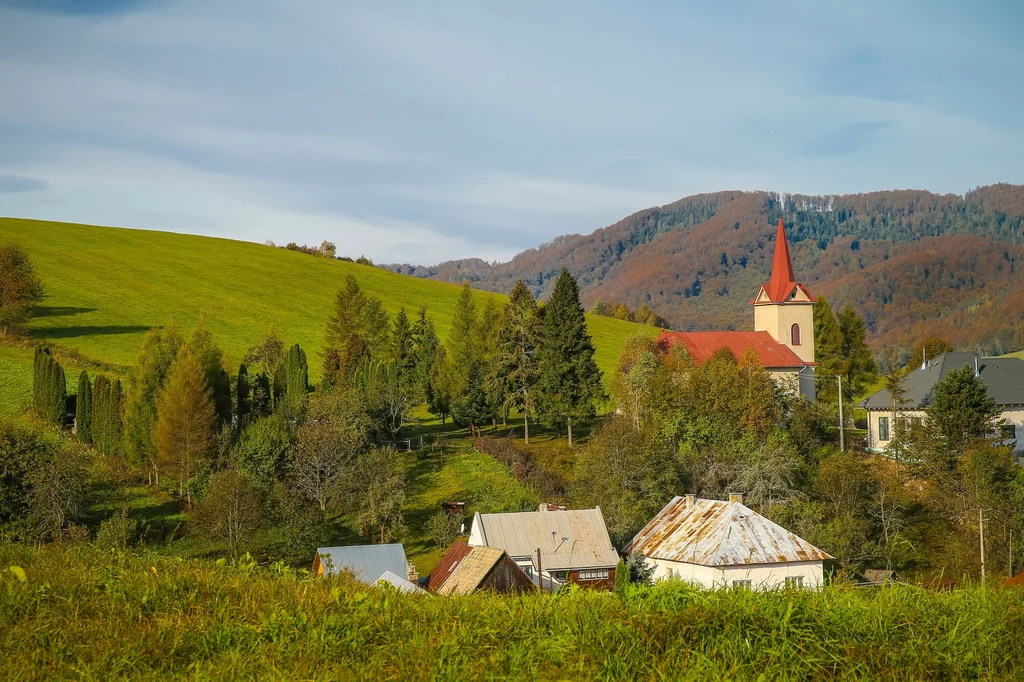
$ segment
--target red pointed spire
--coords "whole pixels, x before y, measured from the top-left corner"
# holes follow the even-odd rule
[[[780,216],[777,229],[775,250],[770,282],[766,288],[771,300],[777,302],[784,301],[796,283],[791,260],[783,220]]]
[[[751,304],[768,303],[783,303],[787,301],[794,288],[798,288],[807,298],[801,298],[802,302],[815,302],[816,300],[802,284],[796,283],[783,221],[781,217],[777,226],[776,243],[770,282],[762,285],[762,289],[767,296],[768,300],[762,300],[760,291]]]

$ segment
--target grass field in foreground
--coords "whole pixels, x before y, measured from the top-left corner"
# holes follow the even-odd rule
[[[697,591],[680,582],[630,590],[623,598],[608,593],[573,590],[558,595],[441,597],[399,594],[338,580],[248,566],[219,566],[210,561],[100,552],[89,546],[48,546],[38,549],[0,544],[0,650],[4,651],[3,676],[9,679],[364,679],[381,680],[556,679],[560,680],[877,679],[1022,679],[1024,667],[1024,593],[1020,590],[967,589],[938,594],[907,586],[872,590],[830,588],[820,592]]]
[[[285,344],[299,343],[307,351],[314,380],[319,374],[324,331],[336,293],[348,273],[355,277],[363,289],[379,298],[392,316],[403,306],[411,316],[424,306],[443,339],[447,336],[459,286],[401,275],[374,267],[316,257],[253,243],[170,233],[4,218],[0,218],[0,243],[18,243],[27,250],[48,294],[27,329],[31,342],[47,342],[69,348],[95,361],[126,368],[135,362],[145,333],[151,328],[175,324],[187,333],[201,317],[233,364],[274,324]],[[636,331],[655,329],[605,317],[587,316],[596,347],[598,364],[608,377],[625,339]],[[4,350],[0,361],[0,399],[0,412],[10,412],[12,403],[25,394],[24,377],[31,377],[31,349],[28,343],[22,348]],[[476,293],[479,307],[488,296],[506,302],[506,297],[484,292]]]

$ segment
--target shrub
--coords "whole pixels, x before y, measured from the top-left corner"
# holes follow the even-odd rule
[[[138,523],[128,516],[127,509],[122,509],[120,513],[108,518],[101,523],[96,535],[95,542],[96,546],[102,549],[113,550],[125,550],[133,544],[138,534]]]

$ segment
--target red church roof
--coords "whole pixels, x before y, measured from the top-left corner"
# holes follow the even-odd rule
[[[665,350],[677,344],[683,344],[696,365],[702,364],[722,347],[728,347],[737,358],[741,357],[747,348],[753,348],[758,355],[763,366],[767,368],[789,368],[815,365],[803,361],[788,347],[775,341],[767,331],[746,332],[742,331],[720,332],[680,332],[662,331],[658,339],[658,344]]]
[[[770,281],[762,286],[770,301],[761,301],[761,303],[781,303],[787,301],[794,288],[799,287],[813,303],[816,300],[802,284],[796,282],[793,269],[784,226],[783,219],[780,217],[777,229],[775,249]],[[755,299],[751,304],[757,304],[759,300]]]

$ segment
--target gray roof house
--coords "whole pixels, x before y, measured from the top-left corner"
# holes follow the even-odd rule
[[[994,399],[1006,423],[1004,435],[1007,440],[1016,440],[1018,432],[1024,434],[1024,360],[1012,357],[983,357],[967,352],[949,352],[929,361],[923,362],[921,366],[909,372],[904,383],[905,394],[902,407],[894,408],[892,397],[886,388],[878,391],[860,403],[868,412],[869,449],[882,450],[888,444],[892,431],[890,419],[895,411],[911,419],[922,419],[925,415],[925,410],[932,404],[935,386],[952,372],[967,366],[974,368],[977,375],[987,387],[988,395]]]
[[[416,583],[415,571],[408,562],[402,545],[397,543],[386,544],[318,548],[312,572],[319,575],[335,575],[344,570],[348,570],[361,582],[375,586],[379,579],[387,573],[406,578],[412,582]]]
[[[472,546],[496,547],[505,551],[534,581],[538,581],[544,589],[554,589],[566,583],[576,583],[584,586],[610,589],[614,580],[614,570],[619,557],[611,542],[600,508],[575,510],[549,509],[549,505],[542,504],[537,512],[483,514],[475,512],[468,544]],[[539,568],[536,563],[538,548],[541,555]]]

